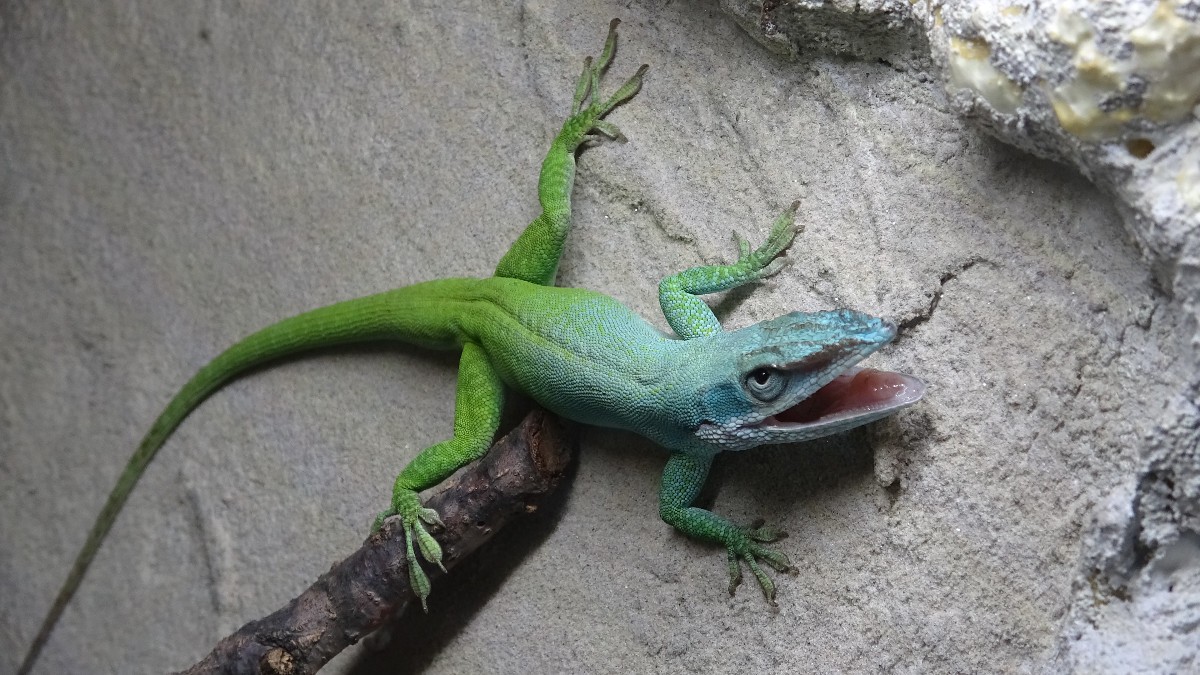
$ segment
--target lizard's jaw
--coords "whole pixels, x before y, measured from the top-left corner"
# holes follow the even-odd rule
[[[875,369],[852,367],[797,404],[768,417],[754,426],[759,429],[779,434],[791,440],[800,440],[826,435],[864,424],[889,415],[920,400],[926,389],[925,383],[911,375]]]

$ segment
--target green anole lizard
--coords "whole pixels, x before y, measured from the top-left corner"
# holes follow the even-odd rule
[[[570,220],[576,153],[589,142],[623,136],[604,116],[639,91],[646,65],[606,99],[599,96],[598,85],[615,52],[617,19],[612,22],[600,57],[585,60],[570,114],[543,161],[538,186],[541,214],[526,228],[487,279],[452,278],[426,282],[313,310],[262,329],[224,351],[186,383],[152,425],[108,497],[18,672],[28,673],[139,478],[172,431],[211,393],[254,366],[306,350],[363,341],[395,340],[429,347],[461,350],[453,437],[424,450],[397,475],[390,506],[376,517],[373,529],[392,516],[403,521],[411,586],[424,605],[431,586],[416,557],[441,566],[442,551],[426,527],[440,523],[437,512],[423,507],[418,492],[438,485],[460,467],[485,454],[497,431],[506,387],[521,390],[553,412],[579,422],[635,431],[671,451],[661,482],[659,516],[685,534],[727,548],[731,594],[741,580],[741,564],[746,564],[773,605],[776,587],[758,561],[781,572],[794,571],[786,555],[765,545],[783,534],[769,527],[740,527],[707,510],[692,506],[716,454],[768,444],[791,443],[836,433],[889,415],[920,400],[925,384],[912,376],[856,367],[857,363],[890,341],[897,329],[885,320],[848,310],[792,313],[726,333],[711,310],[698,296],[755,282],[780,271],[787,259],[780,256],[796,236],[795,203],[777,218],[765,243],[755,249],[739,237],[739,257],[734,264],[694,267],[661,280],[659,304],[676,337],[662,333],[612,298],[592,291],[553,286]]]

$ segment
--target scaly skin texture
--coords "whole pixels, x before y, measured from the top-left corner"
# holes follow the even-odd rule
[[[631,430],[652,439],[673,453],[662,476],[660,516],[684,534],[723,545],[728,553],[731,593],[741,578],[741,562],[747,564],[772,604],[776,588],[758,561],[783,572],[793,570],[786,556],[763,545],[783,534],[765,527],[739,527],[706,510],[691,506],[717,453],[765,444],[793,442],[844,430],[895,412],[919,399],[923,386],[915,379],[897,375],[858,377],[853,365],[893,338],[896,329],[888,322],[849,310],[791,314],[728,333],[698,296],[757,281],[783,268],[782,253],[795,237],[795,203],[777,219],[766,242],[756,250],[739,238],[739,260],[733,264],[693,268],[667,278],[660,284],[660,305],[677,337],[664,335],[623,305],[597,292],[552,286],[570,223],[570,201],[578,149],[599,137],[622,138],[619,129],[601,118],[638,92],[646,65],[607,99],[599,97],[599,81],[616,51],[615,19],[600,58],[586,61],[576,89],[573,108],[543,162],[538,189],[542,211],[511,247],[490,279],[440,279],[332,305],[279,322],[239,341],[198,372],[167,405],[121,473],[19,671],[27,674],[147,464],[182,420],[218,387],[256,365],[305,350],[364,341],[395,340],[429,347],[461,349],[453,437],[424,450],[397,475],[390,505],[374,522],[399,516],[405,529],[411,585],[424,606],[431,585],[416,556],[441,566],[442,552],[426,526],[440,523],[437,513],[422,506],[418,493],[442,482],[460,467],[485,453],[497,431],[506,386],[523,391],[556,414],[585,423]],[[844,392],[862,390],[865,381],[871,393],[864,404]],[[823,397],[817,390],[843,392]]]

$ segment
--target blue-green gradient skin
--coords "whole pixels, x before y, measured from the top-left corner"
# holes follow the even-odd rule
[[[634,431],[672,451],[661,483],[660,516],[686,535],[722,544],[728,552],[731,591],[741,578],[741,563],[747,564],[772,602],[775,584],[758,566],[759,560],[782,572],[793,569],[784,555],[763,545],[782,534],[769,528],[739,528],[713,513],[691,506],[717,453],[771,443],[793,442],[846,429],[896,411],[894,405],[815,425],[777,423],[772,416],[794,406],[893,338],[896,329],[886,321],[848,310],[791,314],[728,333],[698,296],[757,281],[782,269],[784,259],[779,257],[795,236],[795,204],[777,219],[765,243],[756,249],[739,239],[739,259],[734,264],[697,267],[663,279],[659,302],[675,336],[664,334],[612,298],[587,290],[552,286],[570,221],[576,153],[585,141],[621,136],[618,128],[600,118],[638,92],[646,65],[606,100],[598,96],[599,81],[615,51],[615,20],[600,58],[586,61],[576,89],[572,113],[553,142],[541,169],[538,191],[542,211],[505,254],[492,278],[435,280],[321,308],[274,324],[236,343],[199,371],[168,404],[132,456],[97,519],[19,672],[27,673],[137,481],[159,448],[187,415],[220,386],[254,366],[303,351],[355,342],[387,340],[461,351],[452,437],[426,449],[398,473],[391,502],[374,523],[396,515],[404,523],[411,585],[424,604],[431,587],[415,553],[440,566],[442,553],[426,526],[440,522],[437,513],[422,506],[418,493],[442,482],[457,469],[486,452],[496,434],[506,388],[521,390],[558,415],[585,423]]]

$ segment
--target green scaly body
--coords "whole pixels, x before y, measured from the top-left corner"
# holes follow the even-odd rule
[[[121,473],[19,671],[27,674],[134,487],[154,455],[185,417],[223,384],[256,365],[307,350],[364,341],[391,340],[431,347],[461,350],[453,437],[423,450],[396,478],[391,505],[375,521],[398,515],[404,523],[411,585],[424,604],[431,586],[416,557],[441,565],[441,551],[425,525],[440,523],[436,512],[422,507],[417,493],[436,485],[487,450],[497,430],[506,387],[521,390],[557,414],[589,424],[633,430],[673,452],[663,474],[659,515],[684,534],[723,545],[728,550],[731,593],[746,562],[772,603],[775,584],[758,566],[760,560],[782,572],[793,569],[784,554],[762,545],[782,535],[773,529],[738,527],[711,512],[691,506],[717,452],[816,438],[880,418],[919,400],[923,387],[915,378],[854,368],[854,364],[890,340],[896,331],[888,322],[848,310],[790,314],[734,332],[725,332],[707,305],[696,296],[754,282],[780,270],[783,252],[795,236],[794,205],[777,219],[765,244],[754,250],[739,238],[739,259],[735,264],[697,267],[662,280],[659,301],[676,337],[663,334],[617,301],[590,291],[552,286],[569,226],[576,153],[583,144],[601,135],[619,139],[620,131],[601,117],[638,92],[646,65],[607,100],[598,99],[598,84],[615,51],[615,19],[602,53],[594,64],[587,59],[575,93],[573,110],[543,162],[538,191],[542,211],[505,254],[492,278],[435,280],[333,305],[278,322],[238,342],[198,372],[167,405]]]

